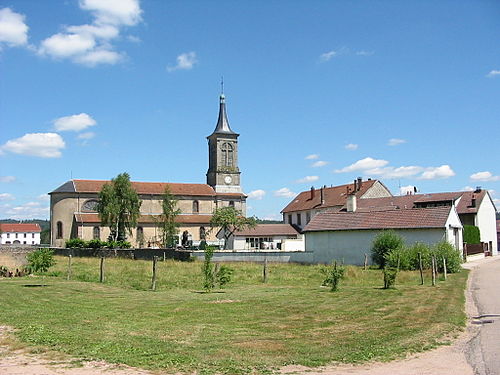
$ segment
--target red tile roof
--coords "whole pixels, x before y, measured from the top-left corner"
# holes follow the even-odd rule
[[[300,193],[281,211],[283,213],[299,211],[317,208],[325,208],[338,206],[339,208],[345,205],[348,195],[347,191],[349,188],[351,193],[354,189],[354,184],[347,184],[331,187],[322,187],[324,195],[324,205],[321,204],[321,189],[308,190]],[[357,198],[362,197],[367,191],[370,188],[378,181],[376,180],[368,180],[362,182],[361,187],[356,193]]]
[[[299,233],[292,225],[288,224],[259,224],[254,228],[247,229],[233,233],[237,236],[267,236],[265,237],[282,235],[287,236],[295,236],[299,234]]]
[[[131,181],[132,187],[136,190],[138,194],[149,195],[163,195],[167,186],[168,186],[172,194],[180,196],[184,195],[191,196],[208,196],[213,197],[218,196],[245,197],[245,195],[241,193],[216,193],[212,187],[206,184],[175,183],[153,182],[143,182]],[[104,184],[111,182],[107,180],[69,180],[51,193],[70,193],[74,192],[85,193],[99,193],[101,190]]]
[[[201,214],[197,215],[181,215],[183,214],[177,216],[175,221],[181,224],[209,224],[212,217],[212,215],[205,215]],[[75,214],[75,219],[77,223],[88,224],[99,224],[100,222],[99,215],[94,213],[83,213],[81,214]],[[154,224],[156,215],[141,215],[138,221],[139,224]]]
[[[3,232],[20,232],[18,233],[25,232],[41,232],[41,228],[40,228],[39,224],[32,224],[24,223],[26,224],[20,223],[19,224],[13,223],[1,223],[0,226],[0,230]]]
[[[460,200],[457,205],[457,212],[460,214],[473,213],[477,213],[478,208],[486,195],[487,191],[485,190],[481,190],[476,192],[472,191],[463,192]],[[472,199],[476,199],[475,205],[472,204]]]
[[[390,209],[386,211],[358,212],[325,212],[315,215],[309,224],[305,227],[304,232],[321,231],[355,230],[366,229],[412,229],[435,228],[444,228],[452,207],[448,206],[442,206],[440,207],[409,209]]]

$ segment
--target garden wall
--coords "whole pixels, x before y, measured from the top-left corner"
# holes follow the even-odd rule
[[[16,269],[20,269],[27,265],[27,261],[26,257],[28,253],[32,252],[38,249],[38,247],[24,246],[14,246],[2,245],[0,248],[0,266],[6,267],[9,270],[13,272]]]
[[[152,260],[155,255],[160,258],[180,260],[188,260],[190,257],[190,251],[185,251],[173,249],[153,249],[149,248],[139,249],[101,249],[79,248],[67,249],[69,248],[53,248],[55,255],[67,256],[71,255],[74,257],[114,257],[144,260]]]
[[[269,251],[265,250],[253,251],[244,251],[240,250],[236,251],[230,250],[220,250],[214,252],[212,260],[216,262],[263,262],[267,259],[268,262],[288,263],[313,263],[313,253],[306,251]],[[192,256],[200,259],[204,259],[204,251],[191,251]]]

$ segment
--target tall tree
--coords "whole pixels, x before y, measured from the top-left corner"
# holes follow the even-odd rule
[[[97,208],[102,225],[107,225],[110,229],[110,240],[117,241],[122,241],[126,240],[126,234],[132,235],[132,228],[136,227],[138,219],[140,215],[140,207],[142,202],[139,198],[137,193],[132,187],[128,173],[122,173],[113,179],[110,184],[105,184],[102,188],[99,194],[99,201]]]
[[[178,200],[174,198],[170,191],[169,187],[167,186],[163,195],[162,200],[162,213],[159,217],[157,222],[157,226],[160,230],[161,240],[163,247],[170,247],[175,246],[175,239],[178,233],[179,229],[178,230],[179,225],[174,219],[180,214],[180,210],[177,206]]]
[[[227,249],[228,244],[228,240],[234,232],[249,228],[253,228],[257,225],[254,217],[247,218],[242,215],[242,212],[230,206],[216,209],[214,212],[210,223],[212,228],[220,228],[223,232],[224,237],[225,241],[224,248]]]

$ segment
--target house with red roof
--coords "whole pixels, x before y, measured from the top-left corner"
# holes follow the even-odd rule
[[[18,223],[0,223],[0,244],[3,245],[7,244],[8,245],[12,244],[19,245],[40,245],[40,237],[41,229],[38,224]]]
[[[211,217],[216,208],[232,206],[246,214],[246,196],[241,189],[240,178],[241,173],[238,166],[238,134],[232,131],[227,118],[224,95],[220,95],[219,115],[215,129],[207,138],[209,155],[206,183],[182,183],[133,181],[132,186],[137,192],[142,202],[137,227],[127,239],[136,247],[156,246],[161,236],[156,223],[162,211],[162,197],[167,187],[178,202],[178,207],[181,212],[176,219],[179,225],[179,244],[185,240],[190,243],[197,244],[202,240],[219,243],[214,232],[209,231]],[[109,228],[102,225],[96,209],[99,199],[99,193],[104,185],[111,181],[75,179],[68,181],[49,193],[50,200],[51,236],[53,246],[63,247],[68,239],[74,238],[107,240],[110,232]]]

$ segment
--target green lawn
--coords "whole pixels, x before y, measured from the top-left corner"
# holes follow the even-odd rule
[[[230,264],[235,270],[234,280],[225,290],[201,294],[201,262],[185,263],[169,261],[158,263],[158,291],[149,291],[151,262],[114,259],[106,259],[106,283],[98,284],[98,259],[73,258],[73,281],[65,281],[67,259],[58,257],[58,264],[50,272],[57,276],[0,280],[1,309],[0,324],[15,327],[22,341],[64,352],[77,357],[99,359],[150,369],[206,373],[266,373],[288,364],[315,366],[336,362],[352,363],[373,360],[388,360],[433,347],[443,341],[443,337],[461,330],[465,323],[464,294],[467,272],[451,275],[435,287],[429,285],[419,286],[419,274],[412,272],[399,273],[396,290],[380,290],[383,281],[381,271],[349,267],[340,291],[335,293],[321,287],[322,277],[318,267],[289,264],[269,264],[269,283],[261,283],[262,264]]]

